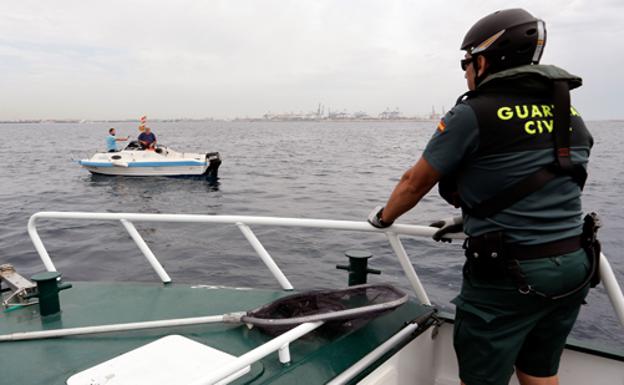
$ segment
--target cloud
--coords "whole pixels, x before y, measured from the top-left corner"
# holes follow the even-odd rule
[[[440,2],[388,1],[270,0],[261,2],[246,0],[154,2],[150,1],[126,1],[90,2],[67,0],[44,2],[26,0],[0,3],[0,70],[11,75],[0,79],[2,89],[0,119],[51,117],[118,118],[147,113],[151,116],[228,117],[249,115],[258,116],[267,111],[308,110],[322,102],[337,109],[364,110],[374,113],[395,105],[409,113],[425,113],[434,105],[448,107],[466,87],[458,63],[461,53],[458,46],[465,32],[477,19],[508,4],[500,1],[448,1]],[[607,74],[621,67],[623,56],[609,44],[622,38],[623,28],[618,18],[624,9],[617,1],[557,1],[548,2],[522,1],[518,4],[546,20],[550,36],[543,61],[561,65],[585,78],[585,85],[575,96],[590,117],[609,118],[618,116],[616,90],[623,85],[621,77]]]

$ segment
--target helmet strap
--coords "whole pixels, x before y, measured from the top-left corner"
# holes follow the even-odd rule
[[[484,70],[483,74],[479,75],[479,68],[478,57],[483,55],[478,55],[473,57],[473,59],[471,63],[472,64],[475,75],[475,87],[477,87],[486,76],[487,78],[487,70]]]

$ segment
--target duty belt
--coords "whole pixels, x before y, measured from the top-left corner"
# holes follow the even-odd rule
[[[520,245],[505,243],[503,231],[486,233],[480,236],[467,238],[464,244],[465,254],[468,260],[470,270],[474,273],[485,277],[500,274],[508,274],[516,283],[520,292],[524,294],[533,294],[553,300],[565,298],[582,290],[588,285],[592,287],[596,286],[600,280],[599,270],[600,252],[600,244],[596,236],[600,223],[599,219],[595,213],[591,213],[584,218],[583,232],[581,235],[537,245]],[[585,280],[577,287],[567,292],[556,295],[550,295],[537,291],[528,283],[520,265],[521,261],[558,256],[575,252],[581,248],[585,250],[591,261],[591,271]]]

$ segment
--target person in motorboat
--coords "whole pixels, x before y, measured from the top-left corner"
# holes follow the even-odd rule
[[[145,127],[145,130],[138,136],[138,140],[143,150],[155,150],[157,142],[156,135],[152,132],[150,127]]]
[[[469,90],[441,120],[418,162],[403,174],[385,206],[376,208],[367,219],[374,227],[390,227],[397,218],[415,206],[428,191],[439,182],[440,193],[449,202],[462,209],[462,216],[431,224],[441,229],[433,237],[442,241],[450,232],[463,230],[468,236],[464,246],[466,258],[461,293],[452,301],[456,306],[454,342],[462,385],[508,385],[515,367],[518,379],[522,385],[558,384],[557,371],[562,350],[590,287],[596,285],[599,245],[595,237],[597,225],[591,215],[582,220],[581,195],[586,176],[585,170],[593,140],[578,112],[569,103],[569,90],[581,86],[582,79],[554,66],[539,64],[546,39],[545,23],[523,9],[509,9],[496,12],[481,19],[467,32],[460,48],[467,52],[461,62]]]
[[[108,153],[109,152],[118,152],[117,143],[119,141],[126,141],[130,138],[129,137],[121,138],[117,138],[116,136],[116,132],[115,128],[110,128],[109,130],[109,134],[106,139],[106,144]]]

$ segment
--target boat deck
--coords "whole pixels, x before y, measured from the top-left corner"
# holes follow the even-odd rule
[[[138,283],[73,283],[74,287],[60,293],[62,313],[43,318],[39,316],[37,305],[0,314],[1,333],[9,333],[119,323],[202,316],[249,310],[277,299],[293,292],[249,289],[218,288],[206,286],[144,284]],[[178,334],[238,357],[273,338],[261,331],[234,324],[212,324],[103,334],[28,341],[0,342],[3,383],[63,385],[71,375],[167,335]],[[404,327],[405,323],[417,318],[429,318],[434,311],[429,307],[410,301],[393,312],[374,319],[360,328],[330,337],[321,329],[290,344],[291,364],[280,364],[275,353],[252,365],[250,372],[233,383],[238,384],[320,384],[328,381],[348,368]]]
[[[137,385],[149,373],[159,380],[172,373],[184,373],[189,381],[169,381],[164,383],[203,385],[215,383],[250,365],[249,372],[233,383],[240,384],[347,384],[378,385],[429,384],[456,385],[458,371],[452,344],[453,326],[447,323],[435,328],[428,327],[440,317],[433,317],[433,309],[427,305],[430,301],[399,236],[431,237],[438,229],[424,226],[397,224],[381,231],[364,222],[314,219],[216,215],[119,213],[41,212],[32,215],[28,224],[28,232],[47,272],[58,271],[37,232],[37,221],[46,219],[118,221],[124,227],[163,284],[105,283],[80,283],[61,293],[61,314],[40,319],[37,307],[22,308],[0,314],[0,334],[63,328],[209,316],[213,319],[224,313],[248,311],[291,293],[293,286],[255,235],[250,226],[268,226],[309,228],[370,233],[383,233],[401,266],[417,300],[408,302],[390,313],[378,317],[358,329],[331,336],[319,329],[312,334],[304,335],[320,325],[317,321],[303,324],[276,338],[264,334],[259,330],[231,324],[214,324],[21,342],[0,342],[2,383],[37,384],[64,384],[69,377],[80,372],[88,385],[119,385],[118,376],[107,368],[93,375],[85,370],[163,337],[178,334],[188,339],[173,337],[167,340],[183,340],[189,343],[182,348],[166,345],[158,355],[140,356],[164,365],[146,367],[143,371],[133,364],[122,367],[141,377],[124,385]],[[236,225],[283,290],[251,290],[170,284],[170,277],[132,223],[142,222]],[[560,370],[561,383],[607,385],[620,383],[624,376],[623,355],[589,347],[568,347],[563,354]],[[624,324],[624,296],[606,256],[601,253],[600,272],[603,286],[621,323]],[[209,346],[238,357],[226,365],[212,355],[197,354],[191,346],[210,351]],[[191,360],[196,365],[189,369],[179,368]],[[187,375],[198,372],[199,382]],[[463,239],[463,234],[457,234],[455,239]]]

